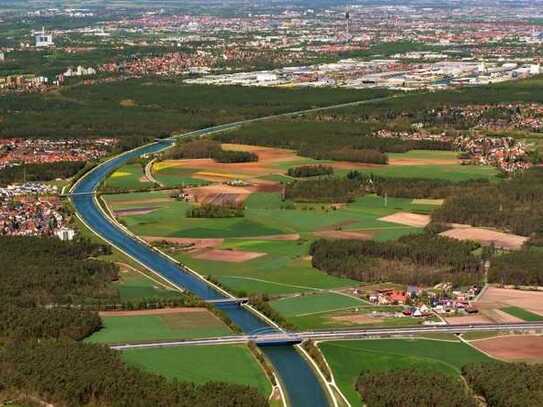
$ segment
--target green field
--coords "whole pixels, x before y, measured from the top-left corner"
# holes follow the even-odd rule
[[[144,177],[144,168],[139,164],[128,164],[121,167],[110,175],[104,183],[104,188],[108,188],[124,190],[136,190],[154,185]]]
[[[225,238],[223,249],[257,252],[267,254],[262,257],[242,263],[233,263],[196,259],[185,253],[179,253],[174,256],[203,275],[212,275],[230,289],[247,293],[287,294],[322,289],[329,289],[353,286],[356,282],[331,276],[312,268],[310,259],[306,257],[312,240],[318,237],[314,232],[342,230],[367,232],[377,240],[395,239],[408,233],[419,233],[421,229],[380,221],[378,218],[401,211],[413,211],[419,213],[429,213],[436,205],[416,204],[410,199],[390,198],[386,201],[374,195],[363,196],[352,203],[338,209],[317,204],[299,204],[293,209],[286,209],[278,193],[256,193],[251,195],[246,204],[246,216],[242,218],[212,219],[186,218],[186,212],[191,204],[169,198],[168,191],[107,195],[106,199],[112,210],[136,208],[155,208],[153,212],[143,215],[121,216],[122,221],[135,233],[142,236],[205,238]],[[302,238],[298,241],[267,240],[266,236],[279,234],[299,234]]]
[[[195,259],[187,255],[176,256],[183,262],[188,265],[202,275],[211,275],[216,278],[224,285],[230,289],[247,293],[285,294],[324,289],[354,286],[356,282],[349,280],[330,276],[313,268],[309,259],[305,257],[309,249],[310,241],[291,241],[237,240],[232,239],[225,241],[223,247],[227,248],[247,251],[267,253],[265,256],[242,263],[233,263]]]
[[[113,210],[144,207],[159,207],[150,214],[125,216],[121,218],[131,230],[138,235],[147,236],[206,238],[238,238],[263,236],[292,233],[306,234],[321,230],[334,230],[367,231],[372,233],[377,240],[396,238],[407,233],[418,232],[417,228],[379,221],[378,218],[400,211],[414,211],[418,213],[429,213],[436,206],[413,204],[411,199],[390,198],[386,201],[374,195],[369,195],[358,199],[354,202],[336,210],[317,204],[298,204],[295,209],[284,209],[285,204],[281,201],[278,193],[256,193],[251,195],[246,204],[245,217],[220,219],[188,218],[184,215],[190,207],[189,203],[168,199],[164,191],[161,197],[154,192],[148,193],[124,194],[115,197],[111,195],[107,196],[107,200]]]
[[[463,366],[470,363],[483,362],[491,360],[487,356],[460,342],[453,342],[418,339],[414,340],[394,339],[380,340],[347,341],[325,342],[319,345],[332,370],[338,386],[354,407],[361,405],[361,399],[355,388],[356,380],[362,371],[371,370],[384,370],[401,368],[430,370],[452,375],[458,375]]]
[[[143,299],[164,298],[175,298],[180,296],[179,292],[173,289],[169,289],[145,276],[125,266],[120,274],[120,280],[116,284],[122,301],[135,301]]]
[[[232,333],[225,324],[207,310],[195,312],[154,315],[114,316],[102,316],[103,328],[89,338],[89,342],[98,343],[131,343],[141,341],[163,340],[222,336]]]
[[[195,186],[208,184],[209,182],[204,180],[192,177],[197,170],[182,168],[171,167],[161,168],[160,164],[155,164],[153,171],[153,175],[156,180],[167,187],[181,187],[190,185]]]
[[[501,309],[503,311],[507,313],[524,321],[541,321],[543,320],[543,316],[536,314],[519,307],[511,306],[510,307],[506,307]]]
[[[314,294],[302,295],[294,297],[289,297],[277,300],[271,302],[272,307],[286,317],[297,317],[317,313],[348,309],[365,304],[360,300],[349,296],[331,293],[324,293],[320,294]]]
[[[217,346],[182,346],[174,348],[128,350],[123,352],[123,359],[128,363],[153,373],[159,374],[168,378],[197,383],[201,384],[210,381],[219,381],[256,387],[264,396],[269,396],[272,387],[259,364],[245,345],[219,345]]]

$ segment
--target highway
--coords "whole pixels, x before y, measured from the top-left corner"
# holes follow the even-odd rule
[[[252,341],[261,345],[270,345],[298,343],[308,339],[320,341],[359,339],[421,335],[427,333],[441,333],[460,334],[470,332],[488,332],[507,331],[522,332],[543,331],[543,322],[525,322],[517,323],[462,325],[432,325],[398,328],[345,329],[292,332],[274,332],[252,335],[225,336],[157,342],[149,342],[111,345],[111,348],[117,350],[151,348],[172,347],[192,345],[211,345],[241,343]]]

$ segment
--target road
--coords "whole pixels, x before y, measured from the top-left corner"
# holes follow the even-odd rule
[[[520,332],[543,331],[543,322],[526,322],[518,323],[463,325],[434,325],[398,328],[345,329],[292,332],[275,332],[252,335],[225,336],[162,342],[149,342],[112,345],[111,348],[119,350],[149,348],[174,347],[192,345],[211,345],[241,343],[252,341],[260,345],[286,343],[284,344],[298,343],[308,339],[321,341],[326,340],[340,340],[419,335],[427,333],[444,333],[457,334],[471,332],[513,331]]]

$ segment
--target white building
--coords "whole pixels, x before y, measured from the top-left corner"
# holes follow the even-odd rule
[[[0,50],[0,63],[5,61],[5,56],[4,52],[1,52]]]
[[[60,240],[65,241],[72,241],[75,236],[75,232],[72,228],[63,227],[55,231],[55,236],[57,236]]]
[[[49,47],[54,45],[52,32],[50,33],[46,32],[44,27],[42,27],[42,30],[34,34],[35,40],[35,46],[38,47]]]

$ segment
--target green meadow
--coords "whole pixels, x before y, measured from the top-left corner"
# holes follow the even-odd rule
[[[285,209],[286,203],[282,202],[278,193],[254,193],[247,200],[244,218],[208,219],[186,217],[186,212],[190,207],[189,203],[168,198],[163,190],[160,195],[156,192],[113,195],[106,196],[107,202],[113,210],[147,207],[157,208],[153,212],[143,215],[129,215],[121,218],[130,229],[138,235],[151,236],[199,238],[242,238],[294,233],[309,234],[317,231],[328,230],[366,231],[372,233],[377,240],[384,240],[398,237],[404,234],[416,232],[417,228],[380,221],[379,218],[401,211],[413,211],[419,213],[429,213],[436,206],[415,204],[410,199],[394,198],[385,199],[372,195],[365,196],[346,206],[334,208],[330,205],[310,204],[297,204],[294,209]]]
[[[350,309],[364,304],[364,302],[353,297],[334,293],[316,293],[282,298],[271,302],[272,307],[286,317],[296,317],[339,310]]]
[[[543,320],[543,316],[536,314],[519,307],[511,306],[510,307],[506,307],[501,309],[503,311],[507,313],[524,321],[531,321],[529,322],[537,321],[541,321]]]
[[[216,346],[192,346],[169,348],[141,349],[122,351],[123,358],[128,364],[165,377],[182,381],[188,381],[201,384],[211,381],[217,381],[251,386],[257,388],[263,395],[268,396],[271,392],[271,385],[260,365],[245,345],[218,345]]]
[[[418,339],[385,339],[383,340],[340,341],[319,343],[319,346],[331,368],[338,386],[354,407],[363,404],[360,396],[355,389],[355,383],[362,371],[374,371],[396,369],[421,369],[439,372],[459,377],[461,369],[465,364],[490,361],[491,359],[469,346],[461,342]]]
[[[163,285],[125,266],[120,274],[120,279],[116,284],[122,301],[135,301],[143,299],[148,299],[159,298],[163,299],[180,297],[180,293],[174,289],[164,287]]]
[[[144,177],[144,168],[139,164],[126,164],[115,171],[107,178],[104,184],[104,188],[118,189],[123,190],[136,190],[154,185]]]
[[[154,165],[153,170],[153,175],[156,180],[167,187],[183,187],[189,185],[194,186],[205,185],[210,182],[204,180],[192,177],[197,170],[183,168],[169,167],[163,167],[159,163]]]
[[[102,316],[103,328],[91,336],[88,341],[94,343],[132,343],[142,341],[166,340],[222,336],[232,333],[227,326],[213,314],[206,310],[200,310],[191,312],[154,315],[110,316]]]

